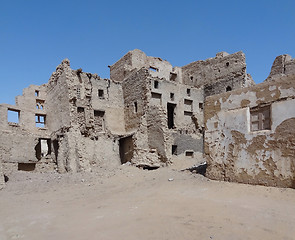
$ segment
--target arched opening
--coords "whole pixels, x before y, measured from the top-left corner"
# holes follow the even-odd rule
[[[232,91],[232,88],[229,86],[226,87],[226,92]]]

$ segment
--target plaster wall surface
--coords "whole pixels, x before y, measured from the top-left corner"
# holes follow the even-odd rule
[[[207,97],[205,107],[205,153],[208,163],[207,175],[214,179],[272,186],[287,187],[295,187],[295,167],[294,156],[295,142],[293,130],[295,125],[295,79],[294,75],[279,78],[274,81],[262,83],[254,87],[246,88],[219,95]],[[270,129],[255,131],[251,130],[251,110],[266,106],[269,106],[270,110],[271,125]]]

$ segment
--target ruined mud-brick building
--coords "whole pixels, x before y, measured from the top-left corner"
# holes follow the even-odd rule
[[[25,89],[22,96],[16,96],[16,105],[0,104],[0,174],[8,175],[13,171],[21,170],[45,172],[52,171],[64,172],[95,171],[101,168],[111,168],[127,162],[146,168],[156,168],[172,163],[177,159],[189,158],[199,162],[204,153],[208,161],[208,176],[217,179],[268,185],[291,186],[294,179],[294,133],[281,122],[286,121],[288,126],[294,124],[294,109],[292,100],[295,95],[294,88],[295,81],[292,75],[295,71],[294,60],[287,55],[279,56],[275,61],[269,77],[266,82],[255,86],[251,76],[246,73],[245,55],[241,52],[230,54],[222,52],[207,60],[194,62],[182,67],[173,67],[164,59],[146,56],[141,50],[132,50],[110,67],[110,79],[102,79],[97,74],[85,73],[82,69],[72,70],[67,59],[59,65],[47,84],[39,86],[32,85]],[[261,115],[264,122],[261,128]]]

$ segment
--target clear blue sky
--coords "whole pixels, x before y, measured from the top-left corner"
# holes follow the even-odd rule
[[[251,74],[256,83],[263,81],[268,75],[272,64],[276,56],[288,53],[295,58],[295,0],[207,0],[157,1],[153,0],[145,1],[114,0],[110,1],[78,0],[52,0],[48,1],[32,0],[2,0],[0,10],[0,48],[1,92],[0,103],[7,103],[14,104],[14,96],[22,94],[22,89],[32,84],[40,85],[47,82],[51,74],[59,63],[65,58],[69,58],[73,69],[81,68],[86,72],[98,73],[101,77],[108,78],[109,74],[108,66],[120,59],[125,53],[136,48],[143,50],[147,55],[159,57],[167,60],[174,66],[182,66],[194,61],[214,57],[217,52],[224,51],[232,53],[242,50],[246,54],[247,72]]]

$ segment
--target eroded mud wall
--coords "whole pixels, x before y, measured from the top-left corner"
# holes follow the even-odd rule
[[[295,140],[294,136],[295,122],[295,75],[285,77],[269,82],[265,82],[250,88],[243,89],[224,94],[208,97],[205,106],[205,153],[208,163],[207,176],[214,179],[264,185],[268,186],[291,187],[295,188]],[[266,108],[269,113],[269,120],[267,115],[263,115]],[[257,111],[263,110],[257,119]],[[261,119],[261,124],[256,125]]]

